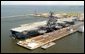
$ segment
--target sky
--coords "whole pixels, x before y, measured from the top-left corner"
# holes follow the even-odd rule
[[[84,1],[1,1],[1,5],[84,5]]]

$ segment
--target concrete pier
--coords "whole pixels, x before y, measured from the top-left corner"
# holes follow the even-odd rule
[[[47,33],[43,35],[41,35],[31,38],[29,38],[23,41],[19,41],[17,44],[20,46],[24,47],[28,49],[35,49],[42,46],[51,42],[59,39],[68,35],[77,31],[78,31],[79,26],[83,25],[85,23],[81,22],[80,23],[73,25],[72,25],[68,27],[63,28],[58,30],[52,31],[54,32]]]

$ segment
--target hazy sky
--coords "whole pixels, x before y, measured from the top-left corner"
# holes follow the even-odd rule
[[[84,1],[1,1],[1,5],[84,5]]]

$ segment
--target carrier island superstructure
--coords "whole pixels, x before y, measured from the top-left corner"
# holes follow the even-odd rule
[[[20,27],[14,28],[13,28],[10,30],[12,34],[12,37],[20,39],[25,39],[23,40],[19,40],[17,43],[18,45],[29,49],[35,49],[39,47],[46,49],[47,48],[55,44],[53,41],[54,41],[68,35],[77,31],[78,31],[82,32],[80,31],[84,32],[84,22],[82,21],[77,20],[77,17],[75,16],[68,18],[59,19],[58,17],[54,17],[53,14],[55,13],[51,12],[50,11],[50,16],[47,18],[49,19],[44,21],[38,22],[27,24],[21,25]],[[83,27],[83,31],[82,29]]]

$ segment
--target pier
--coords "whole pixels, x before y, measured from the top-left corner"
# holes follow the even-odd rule
[[[70,25],[72,26],[67,27],[57,30],[54,31],[49,33],[45,33],[44,35],[40,35],[32,38],[29,38],[25,40],[17,42],[18,45],[24,47],[28,49],[35,49],[49,43],[59,39],[68,35],[77,31],[78,31],[79,26],[83,25],[84,23],[85,22],[81,22],[74,25]]]

